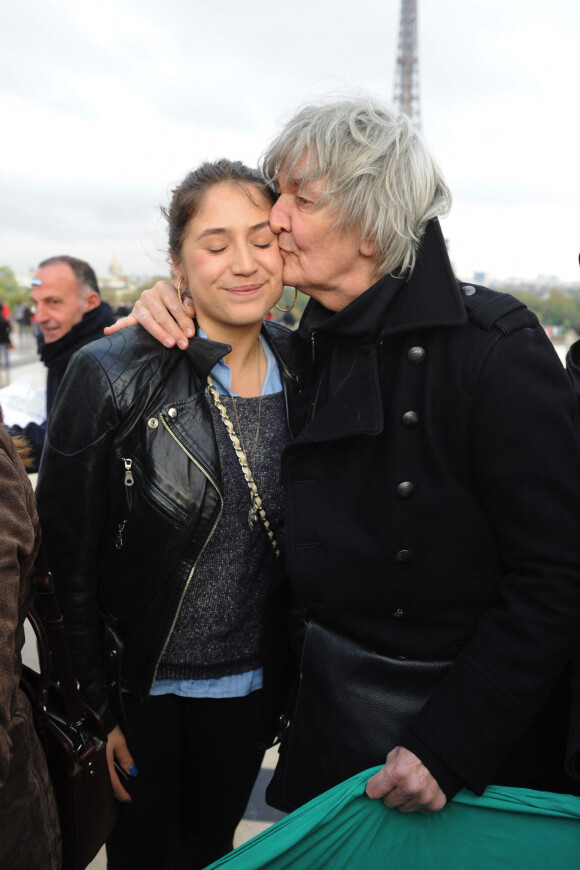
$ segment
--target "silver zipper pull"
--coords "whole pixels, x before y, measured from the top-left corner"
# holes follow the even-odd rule
[[[127,458],[123,458],[125,469],[125,486],[130,487],[134,485],[134,479],[132,471],[132,460]]]
[[[315,339],[316,335],[314,330],[311,330],[311,343],[312,361],[315,362]]]
[[[115,548],[119,550],[123,547],[123,532],[127,522],[128,521],[124,520],[119,525],[116,537],[115,544]]]

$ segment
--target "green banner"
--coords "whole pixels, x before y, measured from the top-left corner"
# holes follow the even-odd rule
[[[220,860],[212,864],[211,868],[227,867],[231,870],[372,870],[496,870],[580,870],[580,797],[491,785],[481,798],[464,789],[439,813],[429,815],[417,813],[404,814],[364,795],[365,783],[378,767],[354,776],[297,810]]]

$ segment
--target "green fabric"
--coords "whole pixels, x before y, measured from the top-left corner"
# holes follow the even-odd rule
[[[580,870],[580,797],[491,785],[481,798],[463,790],[439,813],[429,815],[417,813],[405,814],[387,808],[379,801],[369,799],[364,793],[365,783],[378,767],[359,774],[318,797],[212,865],[211,868],[227,867],[233,870],[277,870],[309,868],[313,870],[365,870],[493,870],[500,868],[518,870]]]

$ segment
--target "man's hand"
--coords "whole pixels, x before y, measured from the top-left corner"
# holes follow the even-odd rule
[[[140,299],[136,302],[131,315],[120,319],[114,325],[105,328],[105,334],[109,335],[121,330],[128,326],[140,324],[154,337],[168,348],[176,345],[184,351],[188,346],[190,340],[195,334],[195,328],[193,323],[194,309],[192,300],[187,296],[183,296],[183,303],[190,315],[186,316],[179,303],[177,292],[173,284],[166,281],[159,281],[150,289],[144,291]]]
[[[109,733],[106,748],[107,760],[114,794],[117,800],[124,802],[131,802],[131,796],[125,789],[121,783],[121,779],[115,767],[115,760],[128,777],[137,776],[137,770],[134,764],[133,759],[129,751],[123,734],[119,726],[115,726]]]
[[[385,805],[406,813],[414,812],[431,813],[441,810],[447,802],[445,795],[434,778],[416,755],[400,745],[387,754],[386,765],[370,778],[366,786],[366,794],[373,799],[381,798]]]

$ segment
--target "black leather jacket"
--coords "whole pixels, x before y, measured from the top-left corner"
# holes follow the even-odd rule
[[[138,326],[93,343],[76,353],[63,381],[52,413],[37,488],[37,498],[45,543],[67,625],[67,634],[82,695],[103,717],[109,729],[116,722],[105,687],[121,686],[145,697],[148,693],[198,558],[219,522],[222,502],[219,461],[209,409],[204,395],[205,379],[213,365],[230,350],[229,346],[194,338],[185,352],[165,348]],[[278,324],[268,324],[264,332],[278,359],[285,393],[290,379],[295,345],[294,334]]]

